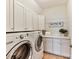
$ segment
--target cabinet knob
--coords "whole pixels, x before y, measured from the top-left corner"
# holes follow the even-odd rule
[[[70,45],[70,48],[72,48],[72,45]]]

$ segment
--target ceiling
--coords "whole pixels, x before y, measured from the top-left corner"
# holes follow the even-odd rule
[[[67,4],[65,3],[69,0],[35,0],[40,7],[43,8],[48,8],[56,5]]]

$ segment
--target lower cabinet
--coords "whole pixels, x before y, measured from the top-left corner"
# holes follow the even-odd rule
[[[53,49],[52,44],[52,39],[45,38],[43,42],[44,42],[44,51],[47,52],[52,53],[53,52],[52,49]]]
[[[69,57],[70,57],[70,51],[71,53],[70,46],[70,41],[71,40],[67,39],[62,38],[64,39],[60,38],[45,38],[44,41],[44,51],[50,53],[55,54],[60,56]]]
[[[70,40],[66,39],[52,39],[52,52],[55,54],[67,57],[70,57]]]
[[[61,44],[60,40],[56,39],[52,39],[52,52],[55,54],[60,55],[61,53],[61,45],[60,42]]]
[[[61,44],[61,55],[68,57],[70,57],[71,50],[70,45],[70,40],[66,40],[62,39]]]

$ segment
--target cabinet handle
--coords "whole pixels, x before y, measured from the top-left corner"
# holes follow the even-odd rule
[[[72,48],[72,45],[70,45],[70,48]]]

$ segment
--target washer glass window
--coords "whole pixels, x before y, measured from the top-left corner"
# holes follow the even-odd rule
[[[38,53],[41,49],[42,43],[43,39],[42,41],[42,36],[40,34],[38,38],[36,41],[35,48],[37,52],[38,50]]]
[[[30,44],[24,44],[22,45],[18,48],[16,50],[13,54],[11,58],[12,59],[28,59],[30,54],[31,47]]]

